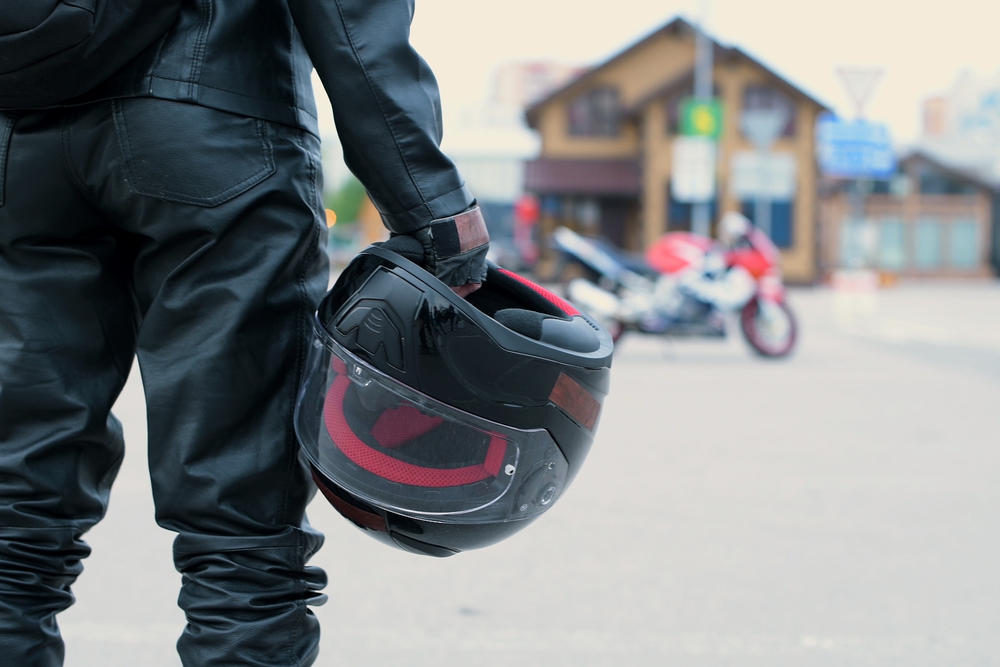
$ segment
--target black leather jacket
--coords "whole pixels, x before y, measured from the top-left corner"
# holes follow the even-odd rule
[[[347,165],[362,181],[391,231],[405,233],[425,227],[431,220],[453,215],[468,208],[474,200],[451,161],[440,151],[441,129],[440,96],[432,71],[407,42],[414,9],[414,0],[186,0],[174,28],[106,82],[78,101],[124,97],[147,96],[183,101],[299,127],[318,135],[316,110],[309,76],[314,65],[330,95]]]

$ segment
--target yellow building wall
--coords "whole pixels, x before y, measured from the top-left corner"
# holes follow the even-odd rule
[[[672,167],[672,142],[675,136],[668,133],[665,100],[661,97],[650,101],[640,113],[638,123],[624,123],[621,137],[577,137],[569,135],[567,104],[578,95],[600,85],[618,86],[622,107],[628,108],[691,70],[694,66],[695,48],[693,40],[666,34],[611,62],[587,80],[586,85],[572,87],[549,102],[540,112],[536,126],[542,137],[542,158],[621,159],[642,159],[643,191],[641,197],[641,237],[644,245],[650,244],[667,230],[668,190]],[[793,247],[782,250],[782,269],[788,281],[809,282],[817,280],[817,178],[813,130],[820,106],[787,90],[797,109],[795,137],[778,140],[774,151],[793,153],[796,159],[798,187],[794,208]],[[714,81],[723,102],[723,132],[719,140],[717,179],[720,206],[719,214],[739,210],[740,203],[729,189],[729,167],[736,152],[755,148],[741,134],[739,122],[744,87],[756,84],[780,84],[772,76],[749,61],[741,59],[735,62],[716,62],[714,69]]]
[[[573,86],[547,104],[540,115],[536,126],[542,138],[542,156],[546,158],[626,159],[635,157],[639,150],[639,134],[634,124],[624,124],[620,137],[582,137],[570,135],[568,125],[568,104],[579,95],[600,85],[612,85],[618,88],[620,105],[626,108],[631,107],[651,92],[690,70],[694,63],[694,51],[692,45],[667,35],[661,35],[611,63],[588,79],[586,86]]]
[[[794,212],[793,247],[782,251],[782,264],[787,278],[796,281],[813,281],[816,277],[816,196],[817,182],[815,164],[813,129],[819,108],[807,100],[797,102],[796,134],[794,138],[780,139],[774,147],[775,151],[793,153],[796,159],[798,186]],[[676,136],[667,132],[666,106],[662,98],[648,104],[642,115],[643,131],[643,238],[647,245],[666,232],[668,200],[667,195],[672,169],[672,143]],[[723,103],[723,132],[720,137],[717,167],[717,184],[720,204],[719,215],[740,209],[740,201],[732,194],[729,182],[729,167],[736,152],[755,149],[743,136],[739,128],[739,120],[744,88],[748,85],[773,83],[773,77],[748,63],[722,63],[715,66],[714,79]]]

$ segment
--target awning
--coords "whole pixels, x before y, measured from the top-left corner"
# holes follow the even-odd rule
[[[547,194],[613,196],[639,196],[642,184],[640,165],[637,160],[542,159],[526,162],[525,177],[525,190],[532,193],[543,195]]]

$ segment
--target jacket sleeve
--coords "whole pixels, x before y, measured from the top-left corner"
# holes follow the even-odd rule
[[[432,220],[455,215],[475,203],[452,161],[438,148],[442,137],[439,89],[430,68],[409,44],[409,30],[414,10],[414,0],[287,0],[294,20],[314,65],[330,97],[346,164],[367,189],[388,228],[395,233],[409,233],[426,227]]]

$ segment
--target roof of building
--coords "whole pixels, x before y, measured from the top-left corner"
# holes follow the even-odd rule
[[[602,72],[636,49],[663,35],[672,34],[690,35],[693,39],[697,29],[685,19],[678,17],[634,43],[602,63],[588,70],[565,85],[551,92],[528,107],[525,113],[525,117],[530,127],[534,127],[541,109],[554,99],[574,89],[586,87],[593,77]],[[761,69],[773,78],[778,85],[795,96],[803,98],[818,106],[825,111],[829,110],[828,106],[775,72],[770,68],[738,47],[722,45],[712,37],[715,62],[731,62],[738,59],[744,59]],[[689,79],[693,81],[693,68],[686,73],[666,83],[629,106],[626,113],[633,113],[648,102],[669,94],[688,84]]]
[[[942,161],[939,157],[920,149],[914,149],[899,159],[901,168],[920,162],[927,164],[936,170],[946,175],[959,180],[968,182],[977,187],[993,192],[1000,192],[1000,184],[994,183],[980,176],[969,171]]]

